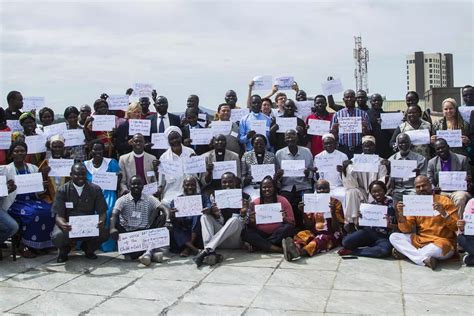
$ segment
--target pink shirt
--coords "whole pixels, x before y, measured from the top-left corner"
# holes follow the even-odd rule
[[[294,218],[293,210],[291,205],[285,197],[278,195],[277,196],[277,203],[281,203],[282,207],[282,209],[286,214],[283,215],[283,220],[286,222],[293,224],[295,223]],[[277,229],[282,226],[282,223],[272,223],[270,224],[259,224],[257,225],[257,229],[268,234],[270,234]],[[253,200],[251,204],[251,209],[253,213],[255,210],[255,205],[259,205],[260,203],[260,198],[258,197]]]

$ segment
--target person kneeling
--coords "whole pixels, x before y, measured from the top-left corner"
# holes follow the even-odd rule
[[[131,176],[129,183],[130,192],[124,195],[117,200],[112,213],[110,228],[110,234],[113,239],[118,240],[119,233],[123,233],[163,227],[166,221],[166,216],[165,212],[161,212],[160,205],[160,201],[153,196],[142,194],[144,184],[140,176]],[[149,266],[151,262],[162,262],[164,253],[155,251],[157,249],[149,249],[146,251],[134,252],[128,254],[132,260],[138,259],[144,266]]]

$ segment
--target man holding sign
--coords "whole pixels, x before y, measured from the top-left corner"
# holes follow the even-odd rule
[[[295,116],[296,106],[293,100],[289,99],[284,103],[283,109],[284,111],[282,116],[275,118],[272,122],[270,130],[270,144],[274,147],[276,151],[285,147],[286,147],[284,136],[286,131],[290,129],[296,130],[298,135],[298,146],[306,146],[307,142],[308,142],[306,130],[306,125],[302,119]],[[283,123],[288,124],[287,128],[284,127]]]
[[[463,219],[458,220],[457,225],[459,230],[458,239],[458,244],[464,249],[467,254],[464,256],[463,261],[467,266],[474,266],[474,200],[470,200],[466,206],[465,211],[464,209]]]
[[[449,198],[444,196],[435,194],[433,197],[434,202],[432,206],[435,211],[436,215],[430,216],[404,216],[405,205],[402,201],[398,202],[396,207],[398,222],[398,227],[401,233],[393,233],[389,239],[394,248],[394,256],[399,259],[405,256],[418,265],[426,266],[434,270],[436,268],[438,259],[443,260],[450,258],[454,253],[457,241],[456,236],[458,215],[457,214],[457,208]],[[427,176],[417,176],[414,183],[417,195],[432,195],[432,185]]]
[[[265,126],[265,133],[263,133],[268,139],[269,135],[269,130],[271,122],[270,118],[261,112],[262,100],[259,95],[253,95],[250,100],[251,102],[251,112],[242,118],[239,125],[240,130],[239,133],[240,142],[245,146],[245,150],[248,151],[252,150],[252,146],[251,141],[254,135],[259,133],[252,129],[252,121],[262,121]],[[267,147],[269,149],[269,143]]]
[[[317,95],[314,100],[314,106],[312,109],[313,113],[308,116],[306,122],[308,130],[308,134],[311,134],[310,138],[311,146],[311,151],[313,155],[317,155],[323,151],[323,141],[322,136],[329,133],[329,129],[330,123],[334,114],[327,111],[327,101],[325,95]],[[320,133],[315,133],[311,131],[312,122],[320,122],[323,121],[326,123],[326,129],[319,132]],[[317,125],[324,125],[321,123]],[[321,130],[320,128],[317,129]]]
[[[69,222],[71,216],[78,216],[98,214],[99,218],[97,225],[99,232],[98,236],[94,237],[77,238],[76,240],[82,241],[81,248],[85,253],[85,257],[89,259],[96,259],[97,257],[94,252],[99,248],[100,244],[108,239],[109,233],[105,228],[107,204],[106,203],[100,187],[86,181],[87,168],[81,163],[75,163],[71,169],[71,180],[59,188],[56,194],[51,213],[56,214],[56,224],[52,233],[52,239],[53,243],[60,251],[56,262],[61,263],[68,260],[68,254],[70,250],[70,245],[69,232],[73,229]]]

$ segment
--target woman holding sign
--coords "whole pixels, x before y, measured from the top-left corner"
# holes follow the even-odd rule
[[[101,141],[96,140],[91,143],[91,151],[90,156],[93,158],[84,162],[87,169],[87,181],[91,183],[95,175],[101,173],[116,173],[119,178],[120,176],[120,168],[116,159],[104,158],[105,146]],[[103,190],[103,194],[107,204],[107,212],[106,227],[108,230],[110,218],[117,198],[118,187],[116,190]],[[111,239],[101,245],[101,250],[107,252],[116,250],[116,243]],[[120,183],[120,179],[117,179],[117,183]]]
[[[65,144],[67,145],[69,136],[72,136],[74,143],[77,143],[77,145],[67,146],[67,149],[70,153],[70,158],[79,161],[83,161],[87,158],[86,154],[85,145],[85,136],[83,128],[79,124],[78,122],[80,114],[79,110],[73,106],[65,108],[64,115],[65,120],[66,118],[67,128],[68,131],[63,134],[65,140]]]
[[[46,178],[47,174],[38,175],[38,168],[34,165],[25,162],[28,150],[27,145],[23,142],[13,142],[9,151],[9,156],[12,161],[6,168],[6,172],[7,180],[14,179],[18,189],[7,197],[15,201],[8,210],[9,214],[19,223],[22,243],[25,246],[21,249],[23,258],[35,258],[39,250],[53,247],[50,235],[54,226],[55,220],[51,213],[51,205],[39,198],[37,192],[41,192],[45,184],[42,180]],[[27,193],[17,194],[26,188],[21,185],[17,176],[26,175],[31,179],[31,184],[34,181],[32,176],[35,175],[35,179],[39,177],[40,184],[29,189]]]
[[[24,131],[23,134],[25,138],[29,136],[34,136],[38,135],[37,131],[37,127],[35,117],[31,112],[25,112],[20,116],[19,121],[22,126]],[[39,152],[35,153],[27,154],[25,162],[38,166],[40,162],[44,159],[46,153],[42,152],[40,153]],[[43,144],[45,144],[45,140]]]
[[[266,176],[260,184],[260,196],[252,201],[250,209],[250,218],[248,226],[242,233],[242,238],[251,252],[254,247],[265,252],[270,252],[283,253],[282,242],[286,237],[292,237],[295,233],[295,221],[292,207],[286,198],[277,194],[277,187],[276,183],[271,176]]]

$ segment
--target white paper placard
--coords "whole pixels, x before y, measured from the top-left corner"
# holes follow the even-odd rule
[[[8,196],[8,191],[7,180],[5,175],[0,175],[0,197]]]
[[[387,217],[386,219],[388,207],[384,205],[380,205],[363,203],[360,206],[360,211],[362,216],[359,220],[359,226],[380,227],[387,227]]]
[[[199,113],[198,116],[198,123],[202,128],[206,128],[207,120],[207,114],[205,113]]]
[[[353,171],[360,172],[378,172],[379,166],[379,161],[380,159],[378,155],[355,154],[354,154],[354,156],[352,160],[353,164]]]
[[[263,204],[255,205],[255,210],[256,224],[264,224],[279,223],[283,221],[282,207],[280,203],[271,203],[267,204]]]
[[[314,167],[316,167],[318,172],[337,172],[336,168],[338,164],[338,162],[334,161],[334,156],[325,155],[323,156],[315,156],[314,159]]]
[[[474,236],[474,214],[468,214],[464,213],[463,218],[465,222],[464,233],[464,235]]]
[[[144,136],[148,136],[150,135],[151,125],[151,120],[143,119],[130,119],[128,120],[129,124],[129,135],[132,136],[138,133],[142,134]]]
[[[5,131],[7,132],[2,131],[1,133],[0,131],[0,149],[9,149],[12,143],[12,132],[10,131]]]
[[[142,191],[142,195],[153,195],[157,192],[158,188],[158,182],[153,182],[151,183],[145,184]]]
[[[71,169],[74,163],[74,159],[54,159],[50,158],[52,159],[48,159],[48,164],[51,169],[48,175],[51,177],[69,177],[71,172]]]
[[[305,120],[305,118],[311,114],[312,112],[312,107],[314,107],[314,101],[310,100],[308,101],[296,101],[295,103],[297,108],[296,115],[302,119]]]
[[[128,109],[129,103],[129,96],[127,95],[109,95],[109,96],[106,101],[107,101],[109,110],[120,110],[125,111]]]
[[[405,216],[434,216],[433,203],[433,195],[403,195],[403,205],[404,203],[403,214]]]
[[[23,128],[20,123],[19,120],[6,120],[7,124],[7,125],[11,130],[13,132],[18,131],[23,132]]]
[[[191,156],[191,157],[184,159],[183,165],[184,173],[187,174],[193,174],[206,172],[206,164],[205,157],[203,156]]]
[[[242,208],[242,189],[226,189],[224,190],[215,190],[214,195],[215,193],[215,201],[219,209],[232,208]]]
[[[183,167],[181,161],[177,160],[178,161],[164,159],[160,161],[159,168],[159,172],[161,172],[166,175],[172,178],[175,178],[183,173]]]
[[[470,116],[473,109],[474,111],[474,107],[472,106],[462,106],[458,107],[458,110],[465,122],[470,123]]]
[[[169,144],[168,139],[164,133],[152,133],[151,138],[151,143],[154,145],[150,148],[155,149],[167,149],[169,148]]]
[[[23,104],[22,111],[25,112],[29,112],[33,110],[38,110],[43,108],[44,106],[45,108],[45,98],[43,97],[23,97]]]
[[[43,129],[43,135],[47,138],[49,139],[52,136],[57,135],[61,135],[62,137],[63,133],[67,130],[67,124],[64,122],[60,122],[62,123],[53,124],[48,126],[44,126]]]
[[[46,152],[46,141],[45,137],[41,134],[40,135],[36,135],[28,136],[25,137],[25,143],[27,144],[28,150],[28,154],[41,153]]]
[[[273,164],[258,164],[254,165],[251,165],[251,171],[252,181],[255,182],[260,182],[267,176],[272,176],[272,178],[275,174],[275,165]]]
[[[404,117],[402,112],[397,112],[393,113],[382,113],[380,114],[381,124],[381,129],[395,129],[402,123],[403,117]]]
[[[151,103],[153,101],[152,98],[152,94],[153,88],[152,84],[148,83],[135,83],[133,87],[133,89],[132,96],[138,99],[142,97],[148,97]]]
[[[138,231],[126,233],[119,234],[118,243],[118,253],[123,254],[134,252],[143,251],[169,246],[170,242],[169,230],[163,226],[162,228],[158,228]]]
[[[17,186],[16,193],[19,194],[31,193],[42,192],[44,191],[43,180],[42,173],[38,172],[38,173],[15,175],[15,185]]]
[[[339,117],[338,120],[339,125],[338,128],[339,133],[343,134],[362,133],[362,118],[360,117]]]
[[[453,148],[460,147],[462,147],[462,131],[459,129],[455,130],[440,130],[436,131],[437,137],[437,138],[441,138],[445,139],[449,146]]]
[[[213,134],[213,136],[224,135],[226,136],[230,134],[232,129],[232,121],[213,121],[210,126],[212,130]]]
[[[419,130],[411,130],[403,132],[406,133],[410,138],[412,145],[421,145],[430,144],[430,134],[428,129],[421,129]]]
[[[194,195],[190,196],[179,196],[174,199],[174,206],[177,210],[176,217],[197,216],[202,214],[203,207],[201,195]]]
[[[294,77],[292,76],[279,76],[274,79],[274,83],[277,87],[278,85],[278,90],[291,90],[294,83]]]
[[[97,226],[99,221],[99,215],[95,214],[96,215],[72,216],[69,217],[69,225],[71,225],[71,230],[69,233],[69,238],[93,237],[99,236],[99,230]]]
[[[239,122],[242,118],[248,114],[249,114],[249,110],[247,108],[243,108],[241,109],[231,109],[231,115],[230,120],[233,122]]]
[[[281,163],[281,168],[284,172],[283,176],[286,177],[304,177],[305,164],[305,160],[282,160]]]
[[[95,115],[93,116],[94,120],[92,122],[92,131],[112,131],[115,127],[115,115]]]
[[[438,174],[439,182],[439,186],[442,191],[467,191],[467,184],[466,180],[467,172],[465,171],[439,171]]]
[[[303,198],[304,204],[304,213],[324,213],[324,218],[332,218],[331,213],[329,205],[330,201],[331,195],[330,193],[317,193],[313,194],[304,194]]]
[[[264,120],[254,120],[250,121],[250,129],[256,132],[256,134],[261,134],[265,136],[267,136],[267,122]]]
[[[231,172],[237,177],[241,176],[237,174],[237,167],[235,159],[230,161],[213,162],[213,179],[221,179],[222,175],[227,172]]]
[[[213,130],[208,128],[191,128],[190,131],[190,137],[192,141],[191,145],[209,145],[214,135],[213,134]]]
[[[338,93],[343,92],[343,88],[342,83],[340,79],[334,79],[332,80],[323,82],[321,85],[322,90],[324,95],[329,96],[329,95],[333,95]]]
[[[103,172],[101,173],[97,173],[93,175],[92,179],[92,183],[93,183],[99,186],[103,190],[107,190],[116,191],[117,189],[117,182],[118,178],[116,173],[112,172]]]
[[[285,133],[286,131],[291,129],[296,131],[297,122],[297,118],[295,117],[276,117],[276,123],[279,127],[277,131],[277,133]]]
[[[400,178],[407,179],[412,178],[416,176],[416,173],[412,171],[417,168],[417,161],[415,160],[391,160],[390,163],[391,173],[391,177],[396,178]]]
[[[273,83],[272,76],[270,75],[263,75],[259,76],[256,76],[252,79],[254,83],[252,89],[255,90],[270,90],[272,87],[272,81]]]
[[[85,137],[83,129],[70,129],[65,131],[64,131],[62,135],[65,139],[65,147],[69,147],[73,146],[84,145],[85,143]]]
[[[317,135],[321,136],[325,134],[329,133],[330,127],[330,121],[314,119],[309,119],[308,122],[308,126],[309,126],[308,130],[308,134],[313,135]]]

